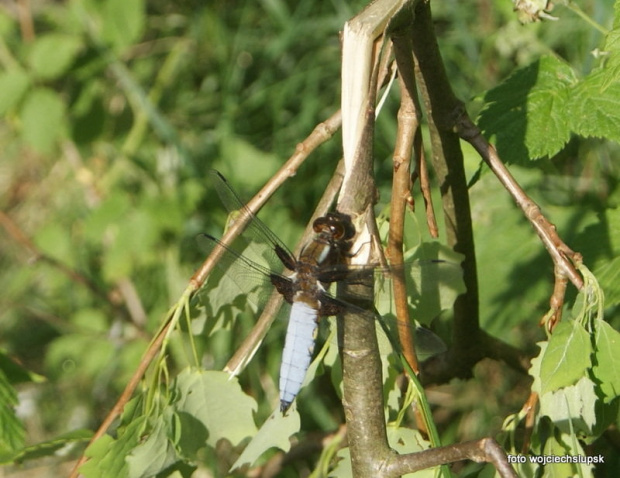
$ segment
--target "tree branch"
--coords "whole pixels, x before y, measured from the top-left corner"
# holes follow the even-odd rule
[[[431,133],[432,161],[440,186],[446,231],[447,243],[466,257],[462,264],[467,292],[458,297],[454,306],[454,317],[452,333],[452,348],[443,360],[432,360],[433,367],[425,367],[422,377],[423,381],[442,382],[454,377],[470,377],[472,365],[483,357],[476,338],[480,334],[479,322],[478,287],[475,250],[468,193],[459,138],[453,131],[453,121],[454,113],[463,109],[462,103],[454,96],[445,71],[434,32],[429,3],[421,3],[416,10],[414,22],[411,30],[414,56],[417,68],[418,84],[422,93],[424,106],[429,115],[428,119]]]

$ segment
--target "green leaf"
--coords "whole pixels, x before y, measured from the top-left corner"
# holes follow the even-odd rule
[[[576,133],[583,136],[605,138],[620,142],[620,83],[614,69],[606,68],[590,74],[572,90],[569,101],[565,105],[566,110],[564,120],[571,129]]]
[[[609,57],[606,66],[614,68],[618,68],[620,61],[620,2],[616,1],[614,5],[614,19],[613,28],[608,33],[605,40],[604,50]]]
[[[586,374],[591,365],[591,346],[589,334],[576,320],[561,321],[556,327],[550,339],[542,361],[540,374],[542,386],[541,392],[542,394],[575,384]]]
[[[577,440],[572,435],[556,433],[546,439],[542,455],[549,456],[563,456],[567,455],[578,456],[585,456],[585,452]],[[561,478],[582,476],[583,477],[592,476],[593,465],[584,463],[551,463],[544,466],[543,478]]]
[[[0,369],[0,422],[2,425],[0,428],[0,455],[9,455],[23,446],[25,435],[25,428],[17,416],[14,408],[18,403],[16,391],[9,382],[4,372]]]
[[[101,238],[106,235],[114,235],[118,223],[123,221],[123,219],[132,207],[128,194],[124,191],[120,190],[113,190],[85,220],[83,224],[84,237],[90,241],[93,245],[97,245],[101,243]]]
[[[0,457],[0,463],[5,464],[10,462],[17,463],[21,463],[40,458],[53,456],[61,449],[71,445],[87,443],[91,438],[93,434],[92,430],[81,429],[72,431],[68,433],[62,434],[47,441],[28,446],[11,455],[5,455]]]
[[[81,329],[85,331],[96,333],[100,333],[103,335],[108,331],[109,325],[108,316],[101,309],[87,308],[82,308],[74,313],[71,318],[71,322]]]
[[[569,434],[571,433],[570,421],[574,431],[583,435],[590,435],[597,421],[595,410],[597,399],[595,391],[595,384],[587,377],[582,377],[575,385],[567,386],[553,392],[546,393],[540,396],[540,413],[549,417],[562,432]]]
[[[335,460],[336,464],[334,468],[330,471],[329,476],[331,478],[349,478],[353,477],[351,462],[350,447],[343,447],[337,452]]]
[[[140,209],[128,214],[125,220],[117,222],[115,229],[116,235],[105,255],[105,261],[103,265],[104,277],[108,280],[113,281],[131,275],[136,266],[147,264],[155,260],[154,250],[158,235],[155,218]]]
[[[278,409],[269,417],[244,450],[232,467],[230,472],[246,464],[253,465],[263,453],[272,448],[278,448],[285,452],[289,452],[291,445],[290,437],[300,430],[300,417],[294,405],[284,416]]]
[[[173,420],[174,426],[171,426],[172,431],[169,436],[176,446],[179,454],[189,461],[193,461],[197,459],[199,450],[205,447],[209,433],[203,423],[191,414],[183,412],[173,413]]]
[[[104,40],[110,44],[116,49],[122,49],[127,46],[131,45],[141,38],[145,23],[145,11],[144,0],[135,0],[131,1],[121,0],[106,0],[102,12],[102,29],[101,33]]]
[[[593,369],[593,373],[597,380],[604,395],[603,399],[605,403],[610,403],[620,395],[620,333],[614,329],[607,322],[601,321],[597,323],[596,339],[595,362]]]
[[[74,267],[76,258],[75,251],[75,244],[71,236],[71,231],[63,224],[59,222],[51,222],[38,230],[34,239],[35,243],[40,250],[47,255],[70,267]]]
[[[527,159],[533,159],[555,154],[563,147],[570,137],[570,129],[567,124],[566,107],[571,95],[571,88],[577,81],[575,74],[570,66],[554,57],[542,57],[541,59],[513,74],[500,85],[487,92],[484,98],[486,103],[480,115],[479,126],[487,137],[496,136],[496,145],[501,158],[507,162],[522,162]]]
[[[620,400],[615,400],[610,403],[606,403],[602,400],[598,400],[596,404],[596,416],[597,420],[590,436],[584,438],[584,442],[589,445],[594,442],[607,430],[609,426],[617,422],[619,416],[620,404]]]
[[[82,38],[59,33],[51,33],[37,38],[32,48],[28,61],[35,75],[42,79],[47,80],[58,78],[66,73],[71,66],[84,43]]]
[[[528,374],[533,378],[532,391],[537,393],[540,395],[542,394],[541,371],[542,362],[549,344],[549,342],[539,342],[536,344],[540,349],[539,354],[531,360],[531,365]]]
[[[80,473],[86,478],[95,478],[124,477],[128,476],[129,468],[125,459],[130,453],[140,442],[140,438],[146,421],[146,417],[139,417],[128,424],[124,431],[116,440],[108,435],[104,435],[89,446],[84,454],[91,459],[80,467]]]
[[[20,113],[22,124],[22,136],[24,141],[30,146],[37,151],[44,154],[51,153],[58,140],[64,135],[66,131],[65,104],[57,93],[50,89],[44,88],[37,88],[30,93],[25,100]]]
[[[30,87],[31,81],[29,76],[21,70],[16,69],[0,73],[0,90],[2,93],[0,96],[0,116],[4,116],[9,110],[19,103],[26,92]]]
[[[224,372],[208,371],[193,369],[186,369],[178,375],[173,386],[177,399],[172,405],[175,412],[180,413],[185,412],[200,420],[208,432],[207,444],[214,448],[220,439],[226,439],[234,446],[238,445],[243,439],[256,433],[256,427],[253,421],[253,413],[257,408],[255,400],[244,394],[235,378]]]
[[[214,165],[229,181],[242,191],[255,189],[258,184],[264,184],[280,166],[282,160],[277,155],[270,152],[266,152],[256,147],[239,136],[226,135],[222,138],[221,149],[221,160]],[[251,161],[253,165],[252,174],[244,174],[244,165],[247,161]]]
[[[606,261],[598,268],[596,270],[595,274],[605,294],[605,303],[607,307],[617,305],[620,301],[620,255],[610,260]]]
[[[169,439],[167,429],[168,425],[163,417],[159,417],[156,423],[155,428],[143,442],[132,450],[127,457],[127,462],[129,469],[128,478],[147,478],[152,477],[171,466],[179,460],[179,457],[175,450],[173,445]]]
[[[420,432],[416,430],[404,427],[388,426],[387,429],[387,435],[390,446],[400,454],[414,453],[431,448],[428,440],[424,439]],[[435,470],[436,469],[433,468],[426,470],[434,474]]]
[[[237,264],[225,264],[221,260],[209,277],[200,293],[200,297],[203,303],[208,303],[214,316],[218,316],[223,310],[227,310],[233,305],[239,305],[239,299],[243,298],[243,310],[245,310],[245,304],[249,305],[253,313],[259,312],[258,305],[262,303],[261,297],[264,292],[260,287],[254,287],[251,291],[241,286],[247,282],[240,276],[245,276],[250,272],[245,269],[241,270],[237,268]],[[269,248],[265,243],[253,242],[250,246],[239,251],[244,257],[265,267],[270,267],[261,253]],[[210,250],[204,252],[208,254]]]

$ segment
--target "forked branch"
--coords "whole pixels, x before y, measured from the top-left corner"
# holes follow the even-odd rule
[[[550,300],[550,312],[542,319],[550,332],[561,319],[561,313],[568,279],[578,289],[583,288],[583,280],[574,264],[581,262],[581,255],[570,249],[559,236],[554,225],[543,215],[538,205],[527,195],[507,169],[499,157],[494,146],[488,142],[481,133],[480,129],[475,125],[463,109],[456,123],[457,130],[462,138],[470,143],[508,191],[531,224],[547,250],[554,264],[555,285]]]

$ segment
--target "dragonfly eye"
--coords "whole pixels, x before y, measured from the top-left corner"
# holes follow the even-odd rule
[[[338,241],[351,239],[355,234],[355,230],[348,216],[337,212],[332,212],[323,217],[317,218],[313,224],[313,229],[315,233],[328,232],[334,239]]]
[[[349,216],[345,214],[337,212],[329,213],[330,223],[334,226],[332,226],[335,230],[337,227],[338,235],[338,239],[347,240],[352,239],[355,235],[355,229],[353,225]],[[336,233],[334,229],[334,235]]]
[[[338,222],[333,222],[335,223],[330,224],[330,232],[334,239],[339,240],[343,238],[345,232],[343,224]]]
[[[329,229],[329,225],[326,217],[318,217],[313,223],[313,231],[318,234],[327,229]]]

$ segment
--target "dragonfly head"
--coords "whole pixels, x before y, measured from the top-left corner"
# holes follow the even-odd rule
[[[345,214],[337,212],[331,212],[324,216],[316,219],[313,224],[313,229],[315,233],[329,236],[331,241],[344,243],[349,241],[355,236],[355,229],[349,216]]]

